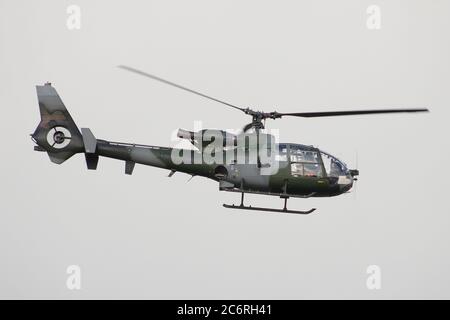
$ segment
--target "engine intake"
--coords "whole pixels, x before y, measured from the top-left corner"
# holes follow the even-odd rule
[[[237,138],[236,135],[227,132],[222,130],[212,129],[205,129],[200,131],[194,132],[182,129],[179,129],[177,135],[180,138],[188,140],[197,148],[204,148],[218,139],[222,141],[221,146],[224,147],[235,146],[237,142]]]

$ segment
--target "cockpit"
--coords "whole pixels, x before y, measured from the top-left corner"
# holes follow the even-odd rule
[[[345,163],[328,153],[320,150],[314,147],[298,144],[279,144],[278,147],[279,154],[276,156],[276,160],[284,162],[285,161],[290,167],[292,176],[319,177],[317,178],[328,177],[345,177],[351,179],[350,173]]]

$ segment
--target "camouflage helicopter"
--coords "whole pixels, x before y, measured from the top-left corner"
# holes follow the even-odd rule
[[[241,193],[241,201],[239,205],[222,204],[227,208],[301,214],[310,214],[315,208],[305,211],[291,210],[287,208],[287,200],[291,197],[301,198],[337,196],[347,192],[351,189],[359,174],[358,169],[349,169],[345,163],[332,155],[312,146],[289,143],[277,143],[274,136],[263,132],[265,120],[289,116],[310,118],[321,117],[413,112],[428,112],[427,108],[413,109],[391,109],[288,113],[256,111],[249,108],[242,108],[139,70],[125,66],[118,66],[124,69],[217,102],[240,111],[252,117],[252,121],[244,127],[238,135],[222,130],[202,130],[195,132],[179,129],[178,138],[187,139],[193,145],[193,149],[184,149],[108,141],[95,138],[90,129],[77,127],[54,87],[49,83],[36,86],[41,120],[31,137],[35,145],[34,150],[48,153],[50,160],[59,165],[77,153],[84,153],[88,170],[95,170],[100,156],[117,159],[125,161],[125,174],[132,175],[136,163],[170,170],[169,178],[176,172],[182,172],[194,176],[200,176],[215,180],[219,183],[219,190]],[[244,193],[277,196],[285,200],[283,209],[248,206],[244,205]]]

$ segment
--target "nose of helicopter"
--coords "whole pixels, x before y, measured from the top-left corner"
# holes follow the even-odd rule
[[[353,186],[353,181],[355,180],[351,179],[349,179],[344,183],[340,183],[339,185],[340,189],[340,193],[344,193],[349,191]]]
[[[346,183],[341,184],[340,187],[342,193],[347,192],[351,189],[352,189],[354,182],[358,180],[357,176],[359,175],[359,170],[353,169],[348,171],[349,175],[349,177],[345,180],[347,180]]]

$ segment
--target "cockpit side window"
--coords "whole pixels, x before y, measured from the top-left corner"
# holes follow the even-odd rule
[[[308,149],[304,149],[298,145],[290,145],[290,154],[289,152],[291,167],[291,174],[294,176],[322,177],[323,175],[318,152]]]

